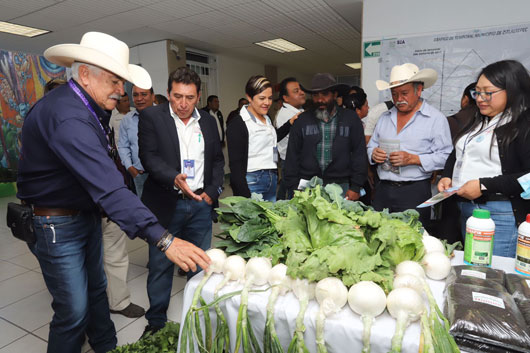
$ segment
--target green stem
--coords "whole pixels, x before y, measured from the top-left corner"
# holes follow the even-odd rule
[[[321,304],[319,311],[317,315],[316,326],[316,336],[317,352],[320,353],[327,353],[327,350],[325,345],[324,336],[324,325],[326,316],[325,316],[322,305]]]
[[[234,353],[238,353],[241,344],[243,344],[243,349],[244,353],[250,352],[250,345],[247,328],[247,316],[248,296],[249,288],[252,284],[252,278],[248,278],[242,291],[241,292],[241,300],[238,314],[236,336],[236,345]]]
[[[431,334],[431,330],[429,326],[429,320],[425,311],[421,316],[421,326],[423,331],[424,339],[424,353],[435,353],[434,347],[433,344],[433,338]]]
[[[266,328],[264,338],[264,353],[273,352],[277,352],[276,348],[279,344],[279,340],[276,333],[275,329],[274,320],[274,306],[279,294],[280,290],[279,286],[273,286],[268,301],[267,307],[266,324],[265,323]],[[281,352],[283,353],[283,350],[280,345]]]
[[[409,324],[409,321],[407,315],[403,313],[397,318],[396,322],[396,326],[394,335],[392,339],[392,348],[391,353],[396,353],[401,352],[402,342],[404,333]]]
[[[361,316],[361,317],[363,324],[363,334],[362,338],[363,342],[363,346],[362,353],[369,353],[370,351],[370,344],[371,328],[375,319],[371,316],[365,315]]]
[[[305,313],[307,309],[308,303],[309,301],[307,297],[305,297],[300,300],[300,307],[298,315],[296,321],[296,329],[295,334],[297,337],[297,352],[302,353],[306,351],[307,349],[305,345],[304,336],[305,328],[304,321]]]

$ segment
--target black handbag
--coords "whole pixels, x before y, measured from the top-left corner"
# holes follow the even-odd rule
[[[33,224],[33,211],[31,205],[25,205],[12,202],[8,203],[7,216],[7,226],[11,229],[12,233],[15,237],[28,243],[29,244],[34,244],[36,241]]]

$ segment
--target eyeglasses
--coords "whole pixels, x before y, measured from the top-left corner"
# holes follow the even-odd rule
[[[489,101],[493,98],[492,97],[493,94],[504,90],[505,89],[499,89],[499,90],[491,92],[485,92],[487,91],[481,92],[474,90],[470,90],[471,97],[476,100],[477,100],[479,96],[485,101]]]

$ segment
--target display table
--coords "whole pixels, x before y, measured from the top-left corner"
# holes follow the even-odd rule
[[[352,311],[347,303],[341,311],[327,318],[325,324],[325,340],[328,352],[360,352],[362,348],[362,342],[361,338],[363,327],[359,316]],[[295,320],[299,310],[299,302],[292,292],[278,298],[275,307],[275,325],[280,342],[286,352],[295,328]],[[395,327],[395,321],[386,311],[376,319],[371,332],[371,353],[385,353],[390,350],[391,342]],[[270,291],[259,293],[251,293],[249,297],[248,314],[257,338],[261,346],[263,336],[266,313],[266,307]],[[319,307],[317,302],[314,300],[309,303],[305,316],[305,342],[310,352],[316,352],[315,334],[316,318]],[[235,296],[221,303],[221,308],[225,315],[230,328],[232,352],[235,346],[236,325],[240,300],[240,296]],[[406,330],[403,341],[402,352],[415,353],[419,351],[420,331],[419,322],[415,322]],[[197,285],[203,277],[203,273],[199,273],[188,282],[185,288],[181,323],[183,323]],[[203,288],[202,295],[207,303],[213,301],[213,292],[215,287],[224,276],[214,274]],[[493,256],[492,267],[510,273],[514,273],[514,259]],[[443,293],[445,282],[428,280],[430,287],[439,306],[443,308]],[[226,287],[220,291],[220,295],[242,289],[242,285],[230,282]],[[452,265],[463,265],[463,251],[456,251],[455,256],[452,260]],[[216,318],[213,308],[210,312],[214,334]],[[261,289],[268,288],[264,285]]]

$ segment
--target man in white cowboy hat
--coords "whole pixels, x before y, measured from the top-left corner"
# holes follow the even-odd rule
[[[155,244],[172,261],[187,270],[195,270],[197,265],[208,267],[209,258],[202,250],[185,241],[175,238],[158,223],[156,218],[124,184],[123,179],[112,158],[115,153],[109,145],[109,111],[113,109],[124,92],[123,85],[125,79],[146,90],[152,86],[150,76],[143,68],[129,64],[129,50],[126,44],[109,35],[96,32],[87,32],[78,44],[65,44],[53,46],[45,51],[44,56],[53,63],[72,68],[72,80],[50,92],[36,103],[25,119],[22,131],[22,148],[17,181],[19,198],[34,208],[33,224],[36,241],[29,245],[39,261],[44,279],[53,299],[54,314],[49,331],[48,352],[79,353],[86,334],[94,352],[106,352],[116,347],[116,332],[110,317],[102,259],[101,215],[103,211],[132,238],[139,236],[151,244]]]
[[[431,87],[436,81],[438,76],[435,70],[431,69],[420,70],[416,65],[409,63],[392,67],[389,83],[378,79],[375,84],[379,90],[391,89],[394,107],[382,114],[367,147],[368,156],[371,164],[377,164],[377,171],[381,181],[376,187],[376,193],[372,205],[377,211],[387,207],[390,212],[399,212],[408,209],[413,209],[431,196],[430,179],[434,171],[443,169],[446,160],[452,150],[451,136],[447,119],[441,112],[430,105],[421,97],[422,89]],[[422,223],[426,226],[430,217],[430,208],[418,209]]]
[[[366,180],[367,174],[366,148],[362,124],[354,110],[344,109],[336,104],[336,97],[339,90],[349,90],[349,86],[338,84],[333,76],[327,73],[319,73],[313,76],[310,89],[303,89],[311,94],[314,108],[301,113],[291,128],[286,156],[284,177],[290,196],[294,189],[303,187],[304,182],[315,176],[323,179],[324,184],[331,183],[339,184],[343,190],[343,196],[351,200],[358,200],[360,196],[360,189]]]

